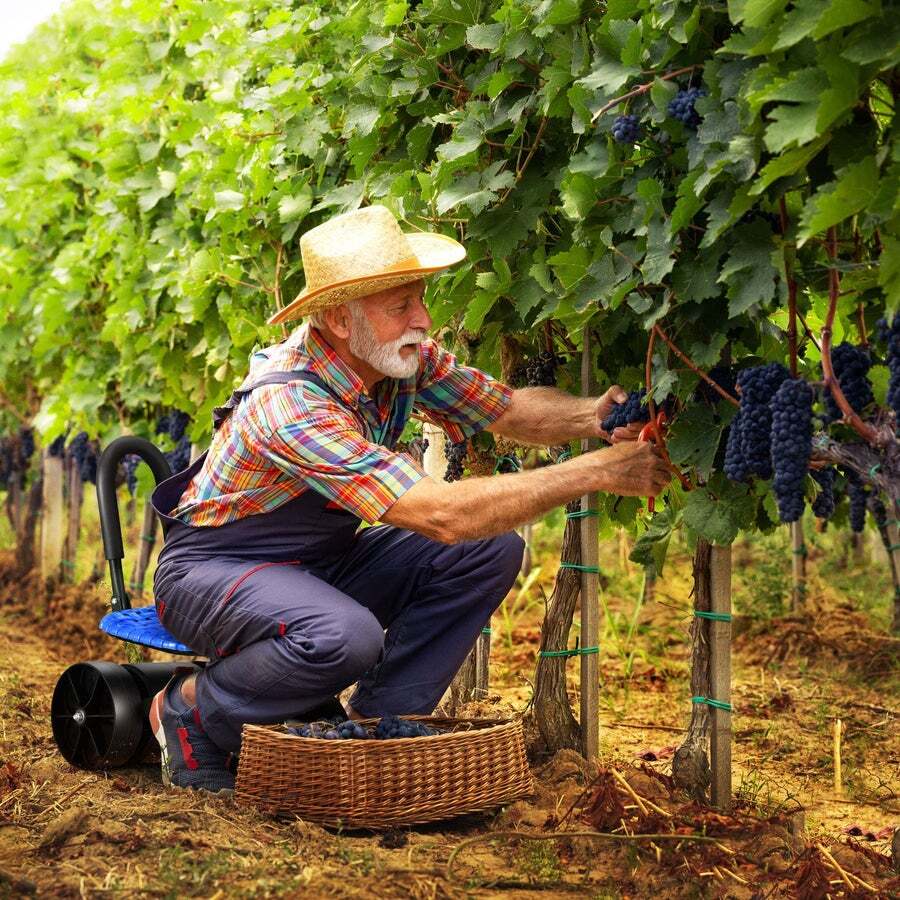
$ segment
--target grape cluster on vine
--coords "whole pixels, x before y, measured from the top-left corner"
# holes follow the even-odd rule
[[[889,325],[887,319],[878,320],[877,326],[880,339],[887,344],[887,350],[886,359],[890,372],[887,396],[887,402],[895,414],[895,425],[900,430],[900,312],[893,317]]]
[[[846,399],[855,412],[860,413],[874,400],[871,383],[867,375],[872,364],[871,357],[867,350],[844,341],[832,350],[831,357],[834,374]],[[840,419],[843,415],[829,388],[825,393],[825,402],[827,414],[826,421],[830,423]]]
[[[847,490],[849,501],[849,518],[851,530],[855,533],[861,533],[864,529],[867,504],[869,492],[857,473],[848,469],[846,473],[847,477]]]
[[[636,422],[645,422],[649,420],[649,409],[643,402],[646,392],[644,388],[629,393],[624,403],[614,405],[612,410],[603,420],[601,424],[602,429],[609,434],[616,428],[625,427]]]
[[[454,442],[446,438],[444,448],[447,461],[444,480],[448,482],[454,482],[460,480],[463,475],[464,462],[467,452],[467,441]]]
[[[530,387],[545,386],[556,387],[556,371],[563,357],[548,351],[543,351],[525,364],[524,377],[526,385]]]
[[[52,441],[47,449],[48,456],[52,458],[62,458],[64,455],[66,435],[60,435]]]
[[[641,127],[638,116],[634,115],[621,115],[616,117],[613,123],[611,131],[616,142],[621,143],[633,143],[639,139],[641,132]]]
[[[804,510],[804,485],[812,449],[812,417],[813,391],[803,379],[787,378],[778,388],[771,402],[771,455],[774,472],[773,488],[781,521],[787,523],[799,520]]]
[[[702,120],[695,108],[696,100],[707,94],[706,89],[693,87],[686,90],[680,90],[675,97],[668,103],[668,111],[671,116],[679,120],[690,129],[696,129]]]
[[[142,458],[136,454],[128,454],[123,459],[122,464],[124,471],[127,488],[131,496],[134,496],[136,492],[137,482],[136,470]]]
[[[82,481],[86,483],[96,483],[98,458],[98,443],[90,440],[86,432],[80,432],[72,441],[68,448],[68,452],[77,465]]]
[[[189,438],[183,433],[174,450],[164,453],[165,458],[169,464],[170,468],[173,473],[179,472],[185,469],[190,465],[191,457],[191,446]]]
[[[820,489],[812,504],[812,511],[816,517],[826,520],[830,519],[834,513],[836,504],[834,486],[837,473],[835,467],[828,467],[820,470],[812,469],[811,474]]]
[[[772,477],[771,442],[771,428],[772,418],[770,402],[781,385],[788,377],[787,369],[779,363],[771,363],[742,370],[737,376],[737,385],[740,390],[740,408],[737,416],[731,426],[740,430],[740,447],[741,461],[734,466],[735,461],[731,461],[734,468],[742,468],[748,475],[766,479]]]

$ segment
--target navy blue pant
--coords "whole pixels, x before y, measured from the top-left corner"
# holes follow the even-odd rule
[[[274,723],[302,715],[357,681],[350,705],[363,716],[431,713],[478,636],[515,581],[521,564],[524,542],[514,533],[447,546],[406,530],[379,526],[361,530],[343,551],[320,562],[269,558],[238,549],[207,555],[170,553],[157,569],[154,586],[157,610],[163,624],[174,636],[210,661],[196,679],[197,704],[205,731],[225,751],[239,751],[242,723]]]

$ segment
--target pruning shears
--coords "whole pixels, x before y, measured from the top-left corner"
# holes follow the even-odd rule
[[[648,422],[641,430],[638,437],[638,442],[644,442],[649,441],[656,442],[657,436],[662,444],[668,420],[664,410],[659,410],[655,419]],[[655,496],[649,496],[647,502],[647,509],[650,514],[655,513]]]

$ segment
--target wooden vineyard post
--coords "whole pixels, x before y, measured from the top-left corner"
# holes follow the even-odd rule
[[[726,812],[731,810],[732,800],[732,771],[731,748],[732,735],[731,688],[731,546],[724,547],[712,545],[710,562],[711,611],[715,617],[709,621],[710,647],[710,698],[716,704],[710,704],[711,724],[711,767],[712,771],[711,798],[713,805]]]
[[[77,559],[77,552],[81,526],[81,516],[83,501],[83,485],[80,472],[80,467],[76,459],[70,455],[67,461],[68,509],[68,524],[63,563],[64,570],[63,575],[65,581],[74,582],[75,578],[75,567]]]
[[[474,698],[478,684],[477,675],[481,639],[486,635],[479,635],[478,639],[456,674],[448,690],[451,715],[455,714],[460,705]],[[423,436],[429,443],[423,455],[423,467],[427,475],[434,480],[439,482],[443,481],[447,464],[446,456],[444,451],[445,435],[441,428],[425,421],[423,427]],[[482,664],[486,678],[487,660],[483,660]]]
[[[61,575],[64,542],[66,533],[65,520],[64,486],[64,461],[62,457],[50,456],[46,450],[43,457],[42,519],[40,563],[41,578],[45,582],[58,579]]]
[[[144,581],[156,540],[158,523],[156,514],[149,497],[145,504],[141,529],[139,553],[132,574],[131,582],[129,587],[136,597],[142,597],[144,588]]]
[[[790,525],[792,549],[792,612],[797,613],[804,609],[806,592],[806,559],[807,553],[804,535],[802,518]]]
[[[597,515],[591,513],[599,508],[599,492],[592,492],[583,496],[581,508],[583,514],[580,527],[582,568],[581,573],[581,663],[580,674],[581,700],[580,717],[583,755],[588,761],[599,757],[599,617],[599,524]],[[589,329],[586,325],[583,332],[583,343],[581,367],[582,394],[586,397],[592,396],[592,377],[593,365]],[[583,439],[582,453],[595,449],[599,446],[599,439]]]

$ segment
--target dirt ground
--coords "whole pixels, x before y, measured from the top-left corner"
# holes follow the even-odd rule
[[[570,894],[595,898],[716,897],[900,897],[900,876],[891,855],[892,836],[900,824],[900,642],[887,631],[890,586],[884,561],[871,546],[854,556],[844,535],[810,535],[808,604],[803,615],[785,615],[791,554],[783,535],[735,545],[733,690],[735,810],[727,816],[692,803],[671,785],[671,758],[690,717],[687,632],[690,622],[690,552],[678,543],[651,602],[640,604],[641,575],[613,539],[602,546],[601,760],[590,766],[570,750],[531,763],[536,793],[506,807],[441,823],[375,832],[328,829],[294,818],[276,819],[218,797],[166,790],[155,765],[136,766],[102,772],[80,771],[65,762],[55,747],[48,720],[53,686],[68,665],[89,660],[127,661],[126,646],[101,634],[95,625],[107,609],[109,589],[105,582],[58,587],[46,595],[35,583],[12,576],[12,553],[0,554],[0,897],[277,897],[541,897]],[[490,696],[466,710],[470,716],[510,717],[527,712],[543,610],[558,560],[559,522],[536,529],[533,572],[513,590],[493,619]],[[834,793],[833,746],[835,719],[842,720],[843,792]],[[578,710],[578,666],[569,662],[570,700]],[[91,548],[76,574],[84,575],[96,553]],[[172,658],[149,652],[147,660]]]

